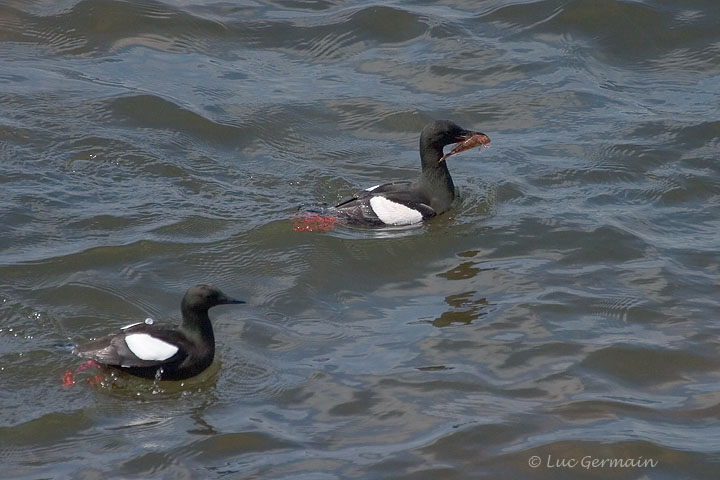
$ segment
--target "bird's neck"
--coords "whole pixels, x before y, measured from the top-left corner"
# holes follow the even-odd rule
[[[451,176],[447,166],[446,161],[440,161],[443,154],[442,148],[429,145],[421,150],[422,172],[419,181],[419,186],[427,191],[432,193],[433,200],[440,203],[447,209],[454,199],[455,193],[455,187]]]
[[[183,308],[182,310],[183,320],[181,328],[190,336],[194,338],[214,345],[214,335],[207,309],[196,310],[188,308]]]

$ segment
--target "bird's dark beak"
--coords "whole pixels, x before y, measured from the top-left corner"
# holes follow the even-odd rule
[[[482,146],[488,149],[488,144],[490,143],[490,139],[486,134],[479,132],[465,130],[456,136],[455,140],[455,144],[449,152],[440,158],[439,162],[443,162],[448,157],[462,152],[469,149]]]
[[[473,131],[468,130],[464,130],[464,131],[457,135],[455,139],[455,142],[464,142],[468,140],[474,136],[479,136],[477,135],[488,138],[487,137],[484,133]],[[489,137],[488,140],[489,142]]]
[[[244,301],[225,296],[219,299],[219,304],[245,304],[246,302]]]

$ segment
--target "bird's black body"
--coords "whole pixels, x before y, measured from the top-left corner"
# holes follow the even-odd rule
[[[194,376],[206,369],[214,360],[215,346],[214,335],[208,314],[208,309],[216,305],[245,303],[228,297],[216,288],[206,285],[196,285],[188,290],[183,299],[181,307],[183,321],[179,327],[159,325],[152,323],[139,323],[127,326],[112,334],[76,347],[73,352],[80,357],[92,360],[104,366],[116,368],[136,376],[147,378],[159,378],[165,380],[180,380]]]
[[[403,181],[383,184],[360,191],[336,205],[338,214],[352,223],[362,223],[372,225],[404,225],[419,222],[440,214],[449,209],[455,198],[455,187],[446,163],[443,148],[447,145],[464,141],[480,133],[466,130],[448,120],[437,120],[427,124],[421,133],[419,145],[422,170],[419,178],[415,182]]]

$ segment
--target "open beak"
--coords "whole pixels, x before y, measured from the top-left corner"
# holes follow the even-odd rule
[[[454,155],[475,147],[481,147],[489,148],[490,138],[483,133],[470,131],[465,131],[456,137],[455,141],[457,142],[448,153],[443,155],[440,159],[439,162],[445,161],[447,157]]]

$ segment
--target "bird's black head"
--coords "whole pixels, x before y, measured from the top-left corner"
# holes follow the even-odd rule
[[[426,125],[422,131],[421,136],[421,142],[428,146],[433,146],[442,149],[444,146],[466,140],[470,136],[476,132],[469,131],[463,128],[451,121],[447,120],[435,120]]]
[[[426,125],[422,131],[420,138],[420,147],[421,157],[424,165],[431,166],[437,164],[443,154],[443,148],[447,145],[465,141],[474,135],[477,135],[479,132],[470,131],[463,128],[451,121],[447,120],[435,120]]]
[[[234,299],[226,295],[218,289],[210,285],[200,284],[189,288],[182,300],[182,310],[206,310],[217,305],[230,304],[241,304],[246,302]]]

